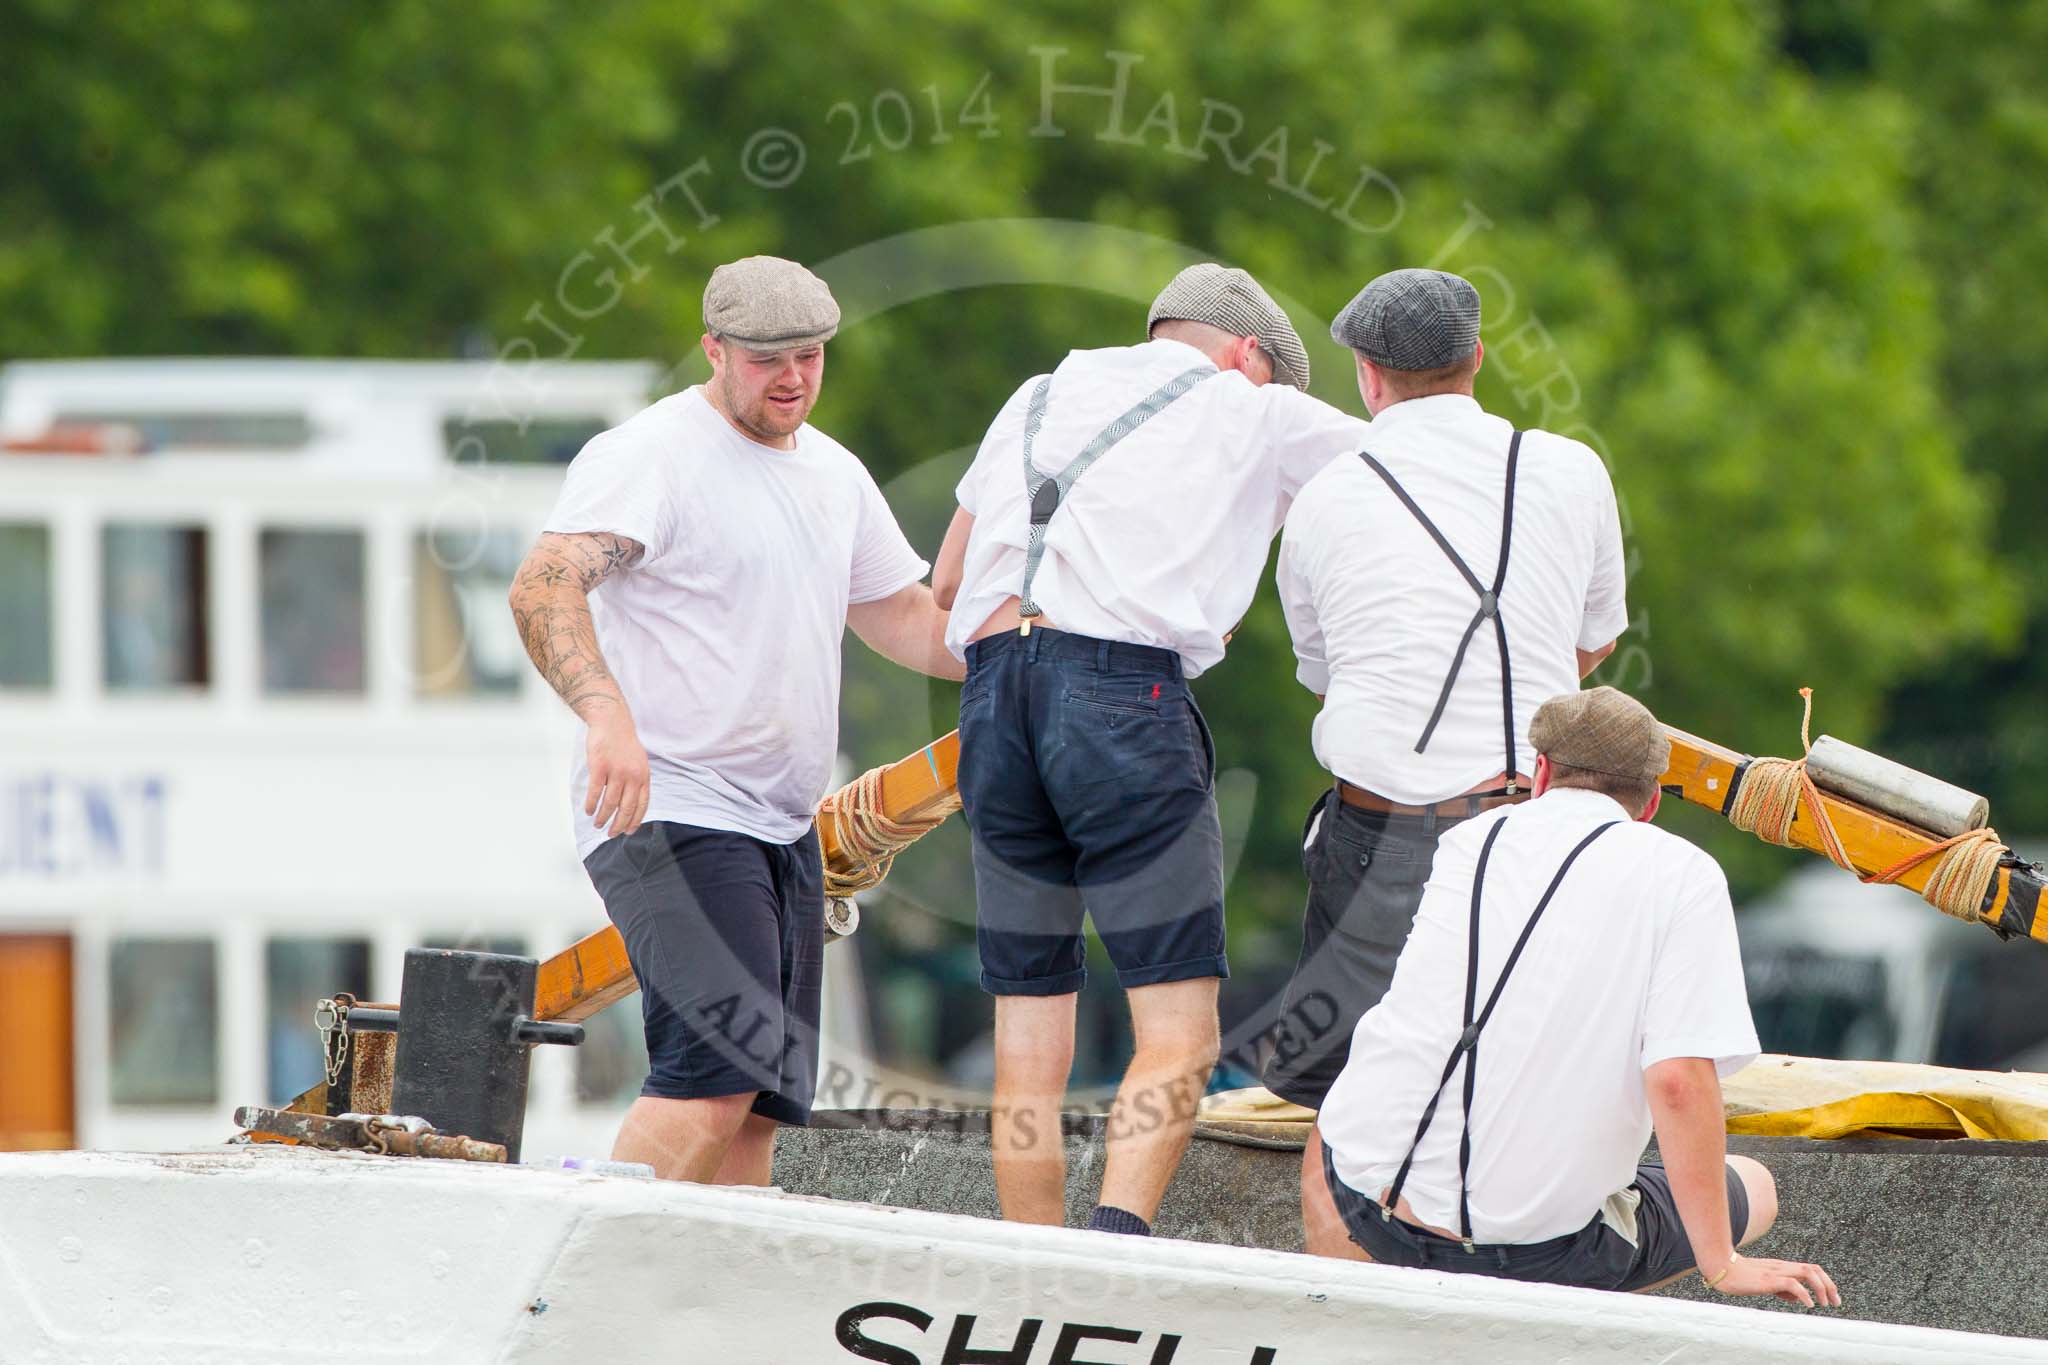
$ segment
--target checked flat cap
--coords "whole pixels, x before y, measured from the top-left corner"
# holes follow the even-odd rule
[[[708,281],[703,296],[703,318],[706,332],[753,350],[768,351],[789,350],[821,344],[836,334],[842,314],[826,283],[799,263],[770,256],[752,256],[717,267]]]
[[[1148,311],[1147,330],[1160,320],[1175,319],[1209,324],[1238,337],[1255,337],[1273,365],[1275,378],[1305,391],[1309,383],[1309,358],[1287,314],[1246,271],[1204,262],[1182,270],[1157,296]]]
[[[1670,739],[1650,711],[1639,702],[1611,686],[1603,686],[1550,698],[1538,708],[1530,727],[1531,746],[1557,763],[1623,778],[1655,780],[1664,773],[1670,760]]]
[[[1330,329],[1333,339],[1383,368],[1406,371],[1433,370],[1460,363],[1472,355],[1479,336],[1482,303],[1474,285],[1458,275],[1430,269],[1410,268],[1386,273],[1372,280],[1339,312]]]

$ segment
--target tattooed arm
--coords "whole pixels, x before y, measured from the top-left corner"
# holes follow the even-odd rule
[[[649,766],[624,696],[599,651],[587,595],[614,574],[639,562],[645,550],[638,542],[611,533],[543,534],[520,567],[511,589],[510,604],[521,639],[539,672],[588,726],[587,754],[590,780],[584,812],[612,836],[633,833],[646,813],[649,795]]]

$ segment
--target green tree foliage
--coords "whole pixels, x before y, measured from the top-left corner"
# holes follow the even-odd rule
[[[2048,689],[2048,562],[2036,550],[2048,465],[2048,295],[2048,97],[2039,76],[2048,60],[2048,10],[1977,0],[1951,0],[1923,7],[1836,2],[1807,15],[1837,36],[1837,49],[1867,56],[1834,72],[1834,79],[1905,92],[1914,112],[1905,149],[1925,260],[1936,288],[1941,321],[1938,363],[1944,415],[1968,467],[1994,476],[2003,491],[1986,535],[2000,552],[2005,572],[2024,595],[2029,623],[2019,649],[1968,648],[1932,661],[1898,697],[1890,730],[1901,757],[1989,794],[2001,830],[2023,841],[2048,833],[2048,715],[2038,701]]]
[[[1003,398],[1070,348],[1134,340],[1145,300],[1179,263],[1209,257],[1247,266],[1289,303],[1313,351],[1319,394],[1356,410],[1348,360],[1326,339],[1325,320],[1372,274],[1427,262],[1472,275],[1488,307],[1481,401],[1518,422],[1576,433],[1604,452],[1627,507],[1635,626],[1604,674],[1682,727],[1761,753],[1793,748],[1798,684],[1818,687],[1824,729],[1869,741],[1900,678],[1929,674],[1958,650],[2009,647],[2017,601],[1992,559],[1994,475],[2031,474],[2048,408],[2026,379],[2048,349],[2041,236],[2026,213],[2043,194],[2039,15],[2008,33],[2005,6],[1877,7],[1791,16],[1774,5],[1567,0],[1519,6],[1401,0],[1338,11],[1287,0],[1109,9],[1066,0],[1018,11],[951,0],[887,0],[832,12],[742,5],[574,6],[548,0],[278,8],[245,0],[150,6],[5,0],[10,79],[0,98],[0,356],[236,352],[434,356],[465,345],[510,355],[657,356],[692,377],[701,280],[715,262],[759,250],[829,265],[852,322],[833,347],[820,422],[869,459],[922,546],[935,550],[957,474]],[[1231,799],[1246,841],[1232,895],[1240,929],[1293,922],[1300,812],[1325,779],[1307,749],[1313,701],[1294,684],[1286,632],[1268,590],[1202,692],[1227,767],[1257,775]],[[897,756],[949,723],[950,696],[861,658],[848,673],[848,748],[864,763]],[[1701,820],[1687,824],[1758,877],[1788,863]],[[904,882],[932,899],[964,899],[957,849]]]

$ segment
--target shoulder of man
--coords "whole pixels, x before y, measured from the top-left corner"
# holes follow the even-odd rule
[[[1539,457],[1548,467],[1564,471],[1595,489],[1611,488],[1611,477],[1606,464],[1599,452],[1586,443],[1574,438],[1539,428],[1525,428],[1523,438],[1523,457]]]
[[[1718,861],[1704,849],[1683,836],[1652,823],[1629,822],[1616,831],[1649,862],[1654,884],[1664,887],[1680,900],[1688,893],[1717,892],[1725,899],[1728,895],[1726,874]]]
[[[1326,509],[1342,505],[1358,495],[1370,496],[1374,488],[1381,486],[1356,451],[1334,454],[1302,487],[1289,510],[1286,523],[1293,528],[1307,526],[1326,514]]]
[[[595,434],[585,442],[572,463],[586,466],[617,461],[630,461],[643,456],[651,457],[658,450],[674,442],[681,422],[687,421],[680,414],[676,401],[683,395],[670,395],[640,410],[621,422]]]
[[[703,398],[699,389],[693,388],[670,394],[656,400],[623,421],[599,433],[588,441],[583,449],[626,450],[649,444],[674,440],[677,434],[703,422],[706,415],[716,418],[717,414]]]

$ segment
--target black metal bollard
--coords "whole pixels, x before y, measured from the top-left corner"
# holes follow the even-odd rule
[[[406,954],[403,972],[397,1049],[391,1098],[393,1112],[425,1117],[438,1131],[505,1145],[509,1161],[518,1161],[529,1081],[529,1048],[537,1043],[581,1044],[585,1032],[580,1025],[532,1020],[538,965],[534,958],[442,949],[413,949]]]

